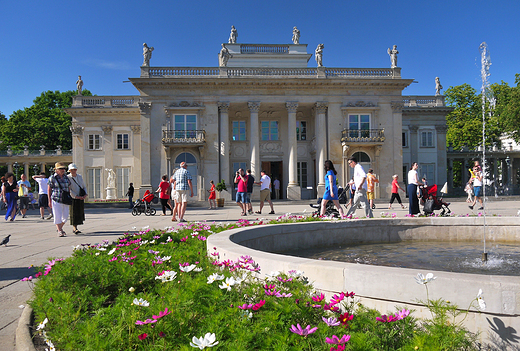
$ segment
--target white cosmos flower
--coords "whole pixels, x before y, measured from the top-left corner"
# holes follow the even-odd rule
[[[485,310],[486,309],[486,305],[484,300],[483,299],[482,295],[483,295],[482,289],[479,289],[479,291],[477,295],[477,299],[479,306],[481,310]]]
[[[212,347],[218,344],[220,342],[216,341],[216,337],[214,333],[206,333],[204,337],[196,338],[195,335],[192,339],[192,342],[190,342],[190,346],[197,348],[201,350],[207,347]]]
[[[115,246],[114,248],[109,251],[108,254],[108,255],[112,255],[116,250]]]
[[[160,276],[156,276],[155,279],[157,280],[161,280],[162,283],[172,281],[176,278],[177,272],[173,271],[164,271],[164,273]]]
[[[169,261],[171,258],[171,256],[165,256],[160,259],[163,261]]]
[[[219,275],[218,273],[214,273],[207,277],[207,283],[210,284],[217,280],[223,280],[225,278],[224,275]]]
[[[141,298],[137,299],[136,297],[133,301],[133,304],[138,306],[147,307],[149,306],[149,302]]]
[[[196,272],[200,272],[204,269],[201,267],[197,267],[193,270]]]
[[[232,286],[235,285],[235,281],[233,277],[229,277],[225,279],[225,282],[218,286],[222,289],[228,289],[226,290],[230,291]]]
[[[274,279],[281,274],[280,273],[279,271],[273,271],[270,273],[265,275],[267,276],[267,277],[271,279]]]
[[[418,273],[416,278],[415,279],[418,284],[422,284],[424,285],[436,279],[437,278],[433,276],[433,273],[428,273],[425,277],[422,273]]]
[[[44,328],[48,321],[48,318],[45,318],[43,321],[38,324],[37,329],[38,330],[42,330]]]
[[[133,293],[135,290],[135,288],[134,287],[130,287],[129,290],[129,292]]]
[[[149,225],[147,226],[145,226],[140,229],[143,230],[143,231],[149,229]]]
[[[180,266],[179,269],[184,272],[186,272],[186,273],[191,271],[195,269],[196,267],[196,265],[192,264],[193,265],[185,266]]]
[[[102,251],[106,251],[106,248],[102,247],[98,247],[97,250]]]

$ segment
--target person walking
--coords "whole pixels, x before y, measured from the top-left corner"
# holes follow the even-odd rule
[[[159,198],[161,203],[162,213],[163,211],[162,216],[166,216],[166,208],[169,208],[171,212],[172,217],[173,215],[173,209],[170,204],[171,189],[171,185],[169,181],[168,182],[168,177],[167,175],[163,175],[161,179],[162,179],[160,183],[156,192],[159,192]]]
[[[263,208],[265,200],[269,203],[271,210],[272,211],[268,213],[270,214],[275,214],[274,208],[271,199],[271,179],[266,173],[263,169],[261,172],[261,178],[259,182],[255,182],[255,184],[257,184],[261,186],[260,193],[260,206],[259,211],[254,212],[260,215]]]
[[[53,210],[54,223],[56,226],[59,237],[65,237],[66,235],[63,227],[69,215],[69,204],[66,204],[67,200],[64,196],[64,193],[70,192],[70,179],[66,176],[67,164],[58,161],[55,165],[55,173],[49,177],[48,187],[49,201],[49,207]]]
[[[209,194],[209,198],[208,199],[210,207],[209,209],[215,209],[217,208],[216,203],[216,196],[215,185],[213,180],[210,181],[211,187],[209,191],[208,189]]]
[[[354,169],[354,177],[355,191],[353,203],[347,213],[347,216],[350,216],[354,214],[359,204],[363,203],[365,207],[365,216],[368,218],[373,218],[373,213],[371,208],[369,205],[366,193],[367,189],[366,180],[367,176],[362,166],[357,162],[357,158],[352,156],[348,159],[348,163],[350,167]]]
[[[87,188],[85,183],[81,175],[77,173],[77,167],[74,163],[70,163],[68,167],[69,172],[68,177],[70,181],[70,191],[72,199],[72,203],[70,206],[70,223],[73,228],[73,234],[79,234],[82,232],[76,227],[79,225],[83,225],[85,218],[84,205],[84,201],[87,196]]]
[[[184,218],[185,212],[187,207],[188,197],[188,191],[190,191],[190,197],[193,197],[192,177],[190,173],[187,169],[188,165],[185,161],[180,163],[180,168],[175,172],[174,176],[173,189],[175,189],[177,193],[178,199],[180,203],[178,215],[179,215],[179,222],[187,222]]]
[[[474,199],[472,203],[469,207],[472,211],[477,201],[480,203],[480,208],[479,206],[478,210],[484,210],[482,197],[483,195],[482,187],[483,185],[483,175],[480,169],[479,170],[480,165],[475,165],[473,168],[473,174],[475,174],[475,177],[471,178],[473,185]]]
[[[170,195],[171,200],[173,209],[172,218],[172,222],[178,221],[177,220],[176,216],[179,214],[180,208],[181,203],[180,205],[178,194],[174,187],[174,182],[175,178],[174,176],[176,172],[179,169],[173,169],[173,174],[170,179],[171,194]]]
[[[21,178],[22,179],[17,182],[19,190],[18,193],[19,200],[20,206],[20,211],[22,215],[22,218],[26,218],[26,213],[29,206],[30,199],[29,194],[31,190],[31,185],[27,178],[25,174],[21,174]]]
[[[45,172],[41,172],[40,175],[36,175],[32,176],[33,180],[38,183],[38,191],[39,195],[38,200],[38,204],[40,211],[40,218],[45,220],[45,209],[48,208],[48,179]],[[49,208],[49,214],[48,219],[52,218],[52,212]]]
[[[247,216],[247,205],[248,201],[247,196],[247,190],[248,176],[244,174],[244,170],[240,168],[236,173],[234,183],[237,184],[236,202],[242,210],[241,216]]]
[[[419,200],[417,194],[417,188],[419,185],[423,185],[419,180],[417,170],[419,166],[417,162],[413,162],[411,167],[408,173],[408,187],[407,187],[409,199],[409,215],[415,215],[420,213],[419,204]]]
[[[128,198],[130,209],[133,209],[133,202],[134,190],[133,183],[130,183],[126,194],[124,195],[127,196],[128,196]]]
[[[379,181],[373,173],[373,169],[371,167],[368,171],[367,176],[367,197],[371,209],[375,209],[374,198],[375,200],[375,183],[379,183]]]
[[[342,218],[344,214],[343,210],[339,202],[338,193],[338,188],[336,182],[336,177],[337,173],[331,160],[326,160],[324,163],[324,168],[326,173],[325,178],[325,191],[321,203],[321,216],[325,216],[326,205],[328,201],[333,201],[334,204],[339,211]]]
[[[17,193],[19,189],[17,182],[16,182],[14,174],[8,171],[5,175],[5,181],[2,185],[2,198],[7,207],[5,218],[6,221],[14,221],[16,216],[17,208],[16,204],[17,200],[16,199]]]
[[[277,200],[280,199],[280,182],[278,178],[276,177],[275,176],[273,184],[274,186],[275,197]]]
[[[392,181],[392,187],[391,194],[392,192],[391,198],[389,204],[389,209],[392,209],[392,205],[395,199],[396,199],[401,206],[403,210],[405,207],[402,203],[400,196],[398,192],[399,189],[404,192],[407,193],[404,189],[400,187],[398,180],[398,175],[396,174],[392,176],[393,180]]]
[[[249,202],[247,203],[248,207],[248,212],[249,214],[253,214],[252,201],[253,185],[254,187],[255,180],[254,176],[251,174],[251,170],[249,169],[246,170],[248,179],[247,188],[247,194],[248,200]]]

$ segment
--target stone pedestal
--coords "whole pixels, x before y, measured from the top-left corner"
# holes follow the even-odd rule
[[[114,187],[108,187],[106,188],[107,194],[106,199],[117,199],[116,192],[116,188]]]
[[[301,189],[299,185],[288,185],[287,190],[287,199],[290,200],[301,200]]]

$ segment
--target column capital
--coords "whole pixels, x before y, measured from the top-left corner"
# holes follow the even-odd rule
[[[104,135],[110,135],[112,133],[113,127],[112,125],[102,125],[101,127],[104,133]]]
[[[152,104],[153,103],[147,102],[139,102],[140,113],[141,112],[143,114],[149,114],[151,112]]]
[[[139,125],[131,125],[130,127],[133,133],[136,134],[140,134],[141,132],[141,126]]]
[[[436,128],[437,133],[445,134],[446,133],[448,128],[447,125],[435,125],[435,130]]]
[[[411,125],[408,127],[410,132],[413,133],[417,133],[417,132],[419,128],[419,126],[415,125]]]
[[[289,113],[296,113],[298,108],[299,102],[295,101],[290,101],[286,102],[286,107]]]
[[[328,102],[326,101],[319,101],[315,103],[315,107],[317,112],[320,113],[325,113],[328,107]]]
[[[78,124],[74,124],[69,127],[71,131],[73,136],[79,136],[83,133],[84,127]],[[44,147],[41,147],[40,151],[44,150]]]
[[[219,111],[224,113],[228,113],[229,108],[230,104],[229,102],[220,102],[220,101],[217,103]]]
[[[395,113],[401,113],[404,105],[402,101],[392,101],[391,104],[392,112]]]
[[[250,111],[250,112],[254,112],[258,113],[259,111],[260,106],[260,102],[258,101],[251,101],[249,102],[248,103],[248,107]]]

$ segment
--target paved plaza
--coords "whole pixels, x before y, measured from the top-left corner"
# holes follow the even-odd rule
[[[141,228],[145,226],[160,229],[177,224],[171,221],[171,217],[158,215],[150,217],[144,215],[132,216],[129,209],[113,207],[104,204],[97,207],[87,207],[85,225],[78,227],[83,233],[79,235],[72,234],[71,226],[67,223],[63,229],[69,234],[64,239],[57,236],[56,229],[51,220],[40,220],[38,210],[29,210],[27,218],[17,217],[15,222],[4,222],[5,211],[1,211],[0,239],[11,233],[10,243],[5,247],[0,247],[0,322],[0,350],[5,351],[14,350],[15,332],[22,310],[21,305],[26,305],[26,301],[31,298],[31,284],[19,280],[35,272],[27,268],[32,265],[41,265],[51,257],[56,258],[70,256],[74,245],[88,243],[92,244],[107,240],[114,240],[133,227]],[[208,211],[206,203],[188,207],[185,218],[189,221],[232,222],[242,218],[238,206],[227,202],[225,207]],[[312,210],[309,206],[310,201],[282,201],[274,201],[276,214],[247,216],[250,221],[259,218],[273,219],[284,213],[301,214],[309,214]],[[492,198],[488,203],[488,215],[517,216],[520,209],[519,197],[497,198]],[[400,219],[408,213],[407,209],[403,210],[394,205],[394,210],[388,211],[387,202],[376,200],[377,208],[373,211],[376,218],[381,217],[381,213],[395,213]],[[478,211],[472,212],[463,199],[452,200],[446,199],[453,202],[450,207],[455,214],[479,213]],[[361,217],[364,212],[359,209],[356,214]],[[258,210],[258,203],[253,203],[254,210]],[[268,213],[267,203],[264,212]]]

